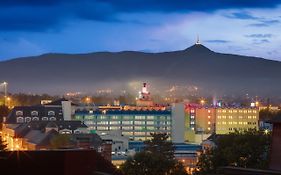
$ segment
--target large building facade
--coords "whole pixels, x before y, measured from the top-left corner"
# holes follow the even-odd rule
[[[215,128],[216,134],[227,134],[231,132],[234,132],[235,130],[240,131],[251,129],[258,129],[259,113],[259,112],[258,108],[217,108],[216,111],[216,117]]]
[[[244,108],[228,107],[224,108],[220,107],[208,107],[196,104],[186,104],[185,109],[185,118],[186,136],[186,140],[195,140],[193,139],[189,139],[197,134],[202,135],[199,137],[204,137],[202,136],[214,133],[219,134],[228,134],[235,131],[235,130],[240,131],[251,129],[258,129],[259,113],[258,108],[254,107],[242,107]]]
[[[160,132],[164,132],[170,134],[171,134],[172,121],[171,114],[171,110],[166,109],[152,110],[137,110],[139,109],[132,110],[128,110],[124,109],[120,110],[107,110],[103,108],[103,110],[98,109],[94,111],[84,110],[80,111],[76,111],[75,114],[74,119],[83,121],[89,128],[93,132],[99,131],[100,132],[117,131],[121,131],[123,135],[128,137],[132,140],[146,140],[150,138],[150,133]]]

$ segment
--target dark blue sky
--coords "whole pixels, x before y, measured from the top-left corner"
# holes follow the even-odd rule
[[[195,42],[198,33],[203,44],[215,51],[264,57],[270,59],[281,60],[280,52],[281,40],[280,36],[281,26],[281,0],[157,0],[0,0],[0,60],[18,57],[35,55],[52,52],[67,53],[79,53],[99,51],[111,51],[132,50],[154,52],[177,50],[186,48]]]

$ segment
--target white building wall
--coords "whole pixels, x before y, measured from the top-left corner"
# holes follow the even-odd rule
[[[62,109],[64,120],[71,120],[72,109],[71,108],[71,102],[69,101],[62,101]]]
[[[185,121],[184,104],[182,103],[176,103],[172,104],[172,141],[175,143],[182,143],[184,142],[185,130]]]

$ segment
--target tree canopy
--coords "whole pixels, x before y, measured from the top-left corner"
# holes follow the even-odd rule
[[[166,140],[170,137],[165,133],[151,133],[152,139],[144,142],[145,144],[145,148],[142,152],[136,153],[133,157],[129,157],[125,163],[121,167],[121,169],[125,175],[185,175],[186,172],[182,164],[175,159],[174,154],[174,148],[172,142]]]
[[[267,168],[268,164],[268,160],[270,140],[270,135],[263,132],[263,131],[249,130],[240,132],[236,131],[227,135],[220,135],[216,137],[214,141],[216,146],[214,148],[206,150],[201,153],[197,166],[198,166],[199,170],[198,174],[202,174],[215,173],[217,168],[221,166],[234,166],[246,168],[253,168],[262,169]]]

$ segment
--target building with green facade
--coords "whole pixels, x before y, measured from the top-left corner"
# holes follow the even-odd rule
[[[163,132],[167,133],[171,135],[172,129],[172,114],[171,110],[167,109],[163,110],[131,110],[115,109],[105,110],[98,109],[94,110],[78,110],[75,112],[74,119],[79,120],[86,124],[91,131],[94,132],[98,131],[99,132],[117,131],[121,131],[123,135],[128,137],[132,140],[137,141],[150,139],[150,133],[156,133]]]

